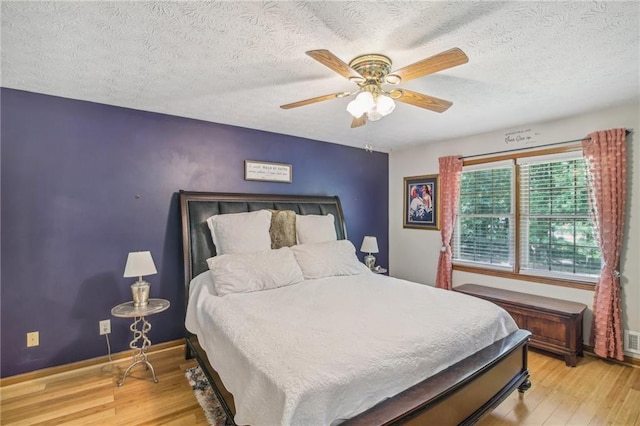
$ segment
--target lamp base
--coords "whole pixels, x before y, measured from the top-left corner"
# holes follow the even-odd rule
[[[134,307],[143,307],[148,304],[150,289],[150,283],[145,281],[140,280],[131,285],[132,297],[133,297]]]
[[[364,256],[364,262],[366,266],[370,269],[373,269],[375,265],[375,261],[376,261],[375,257],[369,253],[368,255]]]

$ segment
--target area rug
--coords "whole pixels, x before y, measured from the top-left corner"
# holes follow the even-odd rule
[[[197,400],[201,406],[210,425],[215,426],[224,426],[226,423],[227,417],[205,375],[200,367],[193,367],[186,370],[185,375],[193,390]]]

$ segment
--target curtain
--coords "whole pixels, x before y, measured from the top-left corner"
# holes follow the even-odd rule
[[[463,163],[462,158],[455,156],[439,157],[439,171],[440,201],[441,205],[440,214],[442,247],[439,258],[436,279],[436,287],[451,290],[452,288],[452,258],[451,241],[455,224],[455,216],[457,211],[460,191],[460,185]]]
[[[596,284],[593,307],[593,319],[590,343],[594,348],[594,352],[599,356],[623,360],[623,333],[621,311],[619,268],[621,244],[623,232],[626,194],[626,129],[613,129],[591,133],[583,142],[583,153],[587,164],[589,193],[592,209],[592,216],[595,222],[598,241],[602,257],[602,266],[599,279]]]

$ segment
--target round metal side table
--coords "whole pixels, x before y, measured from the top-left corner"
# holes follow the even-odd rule
[[[147,350],[151,345],[151,341],[146,335],[151,329],[151,325],[144,317],[162,312],[168,309],[170,305],[170,301],[163,299],[149,299],[146,306],[139,307],[135,307],[133,301],[120,304],[111,309],[111,314],[116,317],[129,318],[134,318],[134,322],[131,324],[130,329],[133,334],[133,339],[129,345],[131,349],[135,351],[132,362],[125,371],[122,378],[118,381],[117,385],[122,386],[127,376],[135,365],[143,364],[151,371],[155,384],[158,380],[153,367],[147,358]]]

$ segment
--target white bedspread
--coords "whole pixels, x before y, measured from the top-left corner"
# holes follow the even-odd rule
[[[307,280],[291,286],[251,293],[214,296],[211,283],[201,279],[192,286],[185,327],[198,336],[200,342],[228,390],[234,395],[237,424],[266,425],[329,425],[351,417],[396,394],[515,331],[517,327],[508,313],[491,303],[458,293],[369,273],[359,275]]]

